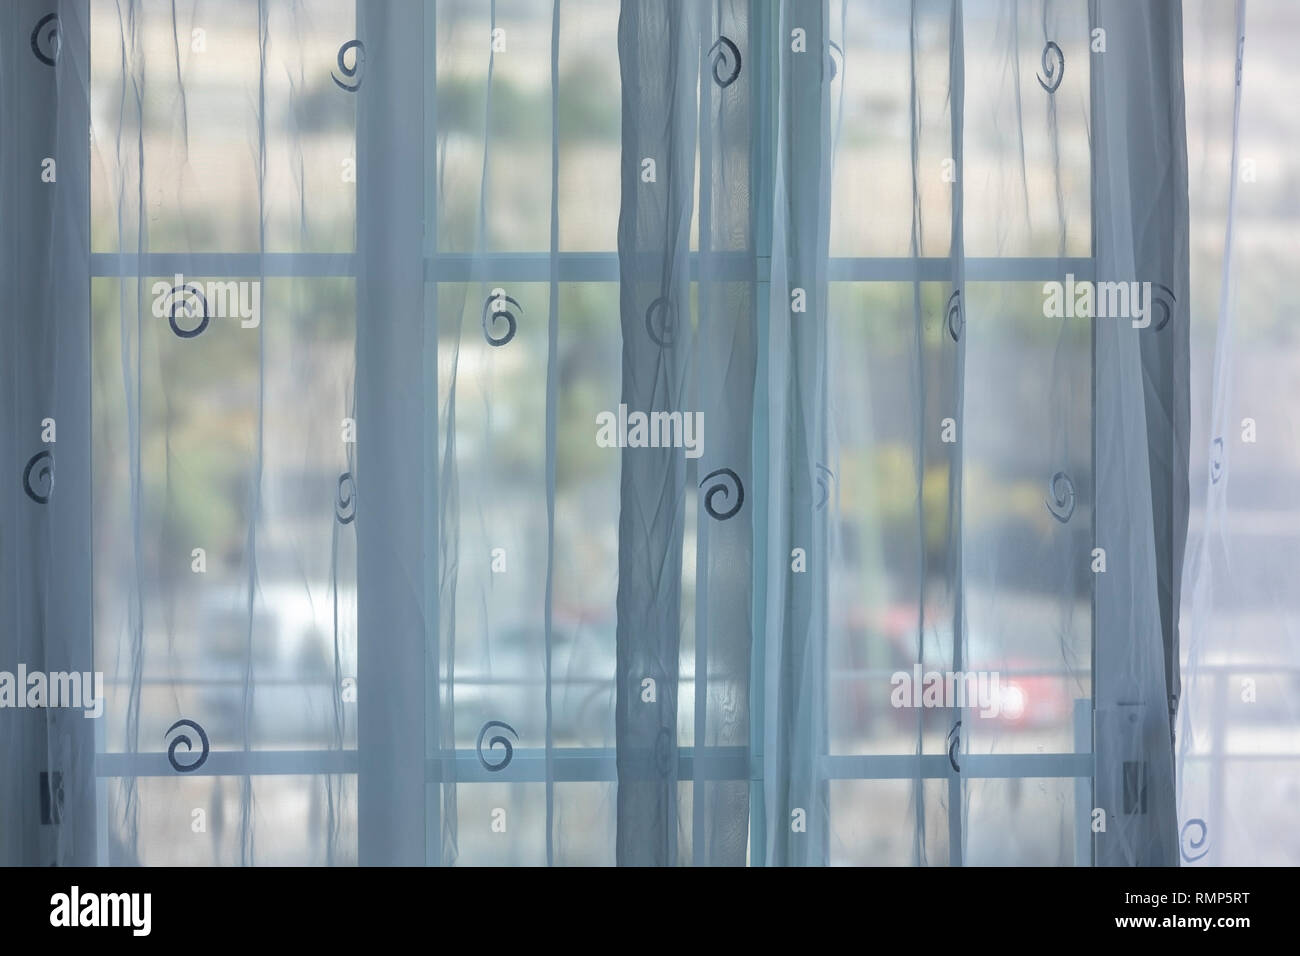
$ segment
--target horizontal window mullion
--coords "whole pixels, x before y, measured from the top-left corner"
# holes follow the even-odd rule
[[[442,282],[549,282],[551,278],[551,256],[547,253],[439,254],[426,261],[426,280]],[[618,282],[625,265],[642,275],[651,276],[661,274],[665,257],[659,252],[644,252],[639,263],[615,252],[597,253],[561,253],[557,256],[556,279],[562,282]],[[763,263],[749,252],[713,252],[703,258],[709,278],[721,281],[756,281]],[[691,281],[699,281],[702,261],[698,253],[691,253],[687,260]]]
[[[547,253],[523,254],[440,254],[426,261],[426,280],[445,282],[550,282],[552,261]],[[946,282],[952,278],[953,262],[947,257],[912,258],[908,257],[834,257],[828,260],[827,279],[833,282]],[[963,264],[967,282],[1027,281],[1031,282],[1058,281],[1069,273],[1079,280],[1091,280],[1094,262],[1089,258],[994,258],[967,258]],[[558,255],[557,280],[568,282],[619,281],[621,261],[616,253],[605,253],[571,253]],[[770,259],[731,252],[709,254],[704,261],[709,278],[719,281],[769,281]],[[687,257],[691,281],[700,281],[702,260],[697,252]],[[662,265],[662,256],[647,253],[645,267],[648,272]]]
[[[1093,754],[1088,753],[1022,754],[980,754],[964,753],[957,757],[961,775],[970,778],[1051,778],[1092,777],[1094,764]],[[945,754],[928,755],[831,755],[822,757],[820,762],[822,779],[910,779],[914,777],[929,779],[945,779],[953,772],[950,757]]]
[[[211,750],[197,770],[179,771],[173,768],[166,752],[98,753],[95,759],[96,777],[212,776],[346,774],[357,773],[357,754],[355,750],[257,751],[231,750],[227,751]],[[198,755],[179,748],[176,752],[176,760],[183,766],[192,764]]]
[[[96,776],[109,777],[356,774],[358,761],[356,750],[256,751],[211,751],[198,770],[185,772],[172,768],[166,753],[101,753],[96,756]],[[547,779],[546,751],[541,748],[515,748],[507,765],[498,771],[486,767],[475,750],[462,749],[426,760],[426,778],[430,783],[543,782]],[[1092,754],[967,754],[960,755],[961,774],[971,778],[1087,778],[1093,774]],[[821,779],[944,779],[952,772],[948,755],[824,755],[819,762]],[[739,747],[705,748],[682,747],[677,751],[677,779],[696,779],[696,760],[703,760],[698,777],[710,780],[762,780],[762,760]],[[611,748],[555,748],[551,754],[552,779],[558,782],[617,781],[616,752]],[[485,761],[495,765],[503,754],[499,748],[485,750]],[[191,755],[182,750],[176,753],[179,763],[188,764]]]
[[[357,256],[351,253],[259,253],[157,252],[153,253],[92,253],[91,276],[98,278],[127,278],[159,276],[304,278],[355,277]],[[546,252],[533,253],[441,254],[425,259],[425,277],[432,282],[550,282],[552,257]],[[828,260],[827,279],[834,282],[946,282],[952,278],[952,260],[946,257],[839,257]],[[964,262],[966,282],[1051,281],[1072,273],[1079,280],[1093,279],[1093,261],[1088,258],[994,258],[967,258]],[[691,281],[700,280],[702,262],[709,278],[719,281],[768,281],[770,260],[745,253],[722,252],[709,254],[703,261],[697,252],[688,257]],[[618,282],[623,264],[616,252],[601,253],[561,253],[557,258],[557,282]],[[646,254],[646,268],[652,270],[663,263],[661,255]]]

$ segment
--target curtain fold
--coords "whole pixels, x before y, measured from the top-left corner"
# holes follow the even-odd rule
[[[639,2],[622,5],[619,22],[619,57],[623,80],[622,203],[619,213],[620,316],[624,338],[621,402],[628,414],[688,413],[686,364],[692,345],[689,251],[695,188],[696,100],[699,37],[694,20],[698,4]],[[624,453],[620,498],[617,657],[618,861],[620,865],[675,865],[678,857],[678,716],[683,532],[685,516],[686,458],[673,448],[628,448]]]
[[[1091,22],[1106,25],[1108,39],[1121,62],[1143,64],[1115,81],[1110,71],[1096,71],[1094,83],[1094,250],[1098,282],[1149,282],[1163,302],[1144,329],[1112,323],[1095,325],[1095,458],[1098,463],[1096,521],[1097,544],[1108,547],[1108,571],[1099,581],[1095,596],[1097,805],[1122,808],[1110,829],[1098,836],[1095,851],[1098,865],[1176,865],[1177,859],[1173,777],[1172,726],[1178,700],[1178,593],[1188,514],[1189,329],[1185,304],[1188,298],[1188,205],[1181,44],[1181,4],[1155,3],[1141,6],[1095,3]],[[1168,104],[1168,110],[1153,111],[1150,103]]]
[[[720,515],[735,508],[742,486],[751,507],[758,500],[752,461],[758,345],[754,223],[757,217],[755,144],[764,125],[753,84],[736,82],[740,72],[760,65],[765,35],[749,4],[720,4],[698,18],[699,75],[702,79],[698,126],[700,159],[697,360],[691,365],[692,392],[704,422],[705,443],[687,485],[707,497],[713,487],[728,484],[727,468],[736,474],[737,488],[719,490],[713,504]],[[691,864],[743,866],[748,856],[751,796],[746,759],[752,735],[751,644],[755,597],[752,523],[746,521],[714,519],[693,494],[698,545],[694,573],[695,601],[694,617],[695,663],[691,723],[696,747],[691,779]]]
[[[817,507],[817,465],[828,460],[827,351],[830,133],[830,6],[782,4],[774,17],[778,46],[772,57],[776,116],[767,326],[758,346],[767,353],[767,401],[760,427],[766,425],[766,458],[757,464],[765,473],[766,550],[757,564],[766,576],[763,628],[763,740],[765,856],[760,862],[772,865],[819,865],[827,862],[830,800],[819,762],[827,746],[826,705],[827,588],[831,554],[827,539],[828,511]],[[788,40],[795,29],[803,30],[810,54],[795,55]],[[807,570],[795,572],[796,548],[806,554]],[[801,811],[806,829],[795,830],[794,823]]]
[[[57,28],[65,52],[56,59],[49,56],[53,22],[48,5],[24,1],[7,9],[0,40],[4,79],[0,118],[7,132],[0,154],[6,229],[0,244],[5,320],[0,325],[0,376],[6,396],[6,412],[0,424],[0,463],[13,480],[0,505],[0,669],[14,682],[19,673],[84,675],[91,683],[96,666],[92,646],[90,347],[87,325],[89,273],[87,200],[89,155],[86,150],[89,16],[85,2],[60,6]],[[92,865],[96,858],[94,755],[97,744],[94,724],[79,710],[13,710],[17,695],[29,697],[27,685],[0,690],[6,710],[0,711],[0,804],[7,808],[0,822],[0,863],[7,865]]]

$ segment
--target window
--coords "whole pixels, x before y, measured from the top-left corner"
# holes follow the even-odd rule
[[[400,691],[356,681],[362,644],[351,476],[354,466],[358,189],[390,170],[365,163],[350,84],[366,76],[352,2],[235,7],[218,21],[193,9],[123,24],[114,4],[91,2],[92,127],[133,134],[92,140],[91,259],[94,336],[96,658],[117,663],[109,710],[134,716],[99,728],[100,862],[125,862],[114,842],[124,819],[135,819],[144,863],[190,862],[201,810],[214,862],[353,862],[366,832],[357,797],[357,701]],[[840,342],[826,372],[839,460],[821,466],[839,560],[829,579],[825,750],[817,769],[830,794],[832,862],[912,862],[911,834],[896,827],[917,798],[949,808],[967,779],[972,829],[1018,833],[1015,846],[965,839],[961,812],[927,820],[930,860],[974,863],[1057,862],[1062,841],[1090,862],[1092,574],[1061,565],[1090,538],[1092,342],[1087,328],[1062,335],[1041,323],[1041,283],[1092,276],[1088,81],[1053,102],[1039,138],[1012,144],[1002,134],[1007,87],[1033,84],[989,60],[965,60],[964,161],[953,161],[947,12],[883,3],[846,9],[832,36],[835,159],[830,223],[829,320]],[[617,4],[568,0],[553,62],[550,2],[501,0],[494,8],[427,4],[424,94],[436,113],[421,172],[443,197],[422,255],[441,433],[430,451],[455,494],[437,517],[461,559],[438,567],[435,667],[425,691],[425,862],[439,862],[441,815],[456,815],[460,862],[544,863],[550,814],[585,822],[565,831],[564,863],[613,862],[619,459],[584,441],[598,412],[618,406],[621,366],[617,238],[620,146]],[[740,45],[752,72],[751,200],[758,244],[699,249],[700,216],[711,209],[708,177],[697,177],[693,291],[704,268],[752,289],[755,309],[769,301],[774,150],[773,94],[781,25],[757,15]],[[964,614],[967,666],[999,671],[1006,688],[1004,718],[967,727],[956,750],[947,711],[892,710],[879,690],[916,661],[941,671],[954,665],[952,620]],[[685,519],[678,705],[679,787],[696,780],[705,654],[696,603],[699,507],[690,498]],[[982,324],[964,359],[987,385],[970,394],[960,484],[937,423],[953,414],[951,194],[964,200],[963,321]],[[153,303],[189,282],[256,284],[261,324],[213,319],[198,351],[158,320]],[[750,747],[707,751],[710,778],[749,781],[753,807],[763,800],[764,743],[755,720]],[[211,751],[201,766],[177,777],[164,752],[164,731],[176,714],[200,714]],[[558,445],[547,460],[548,300],[557,276]],[[1009,233],[983,184],[1020,165],[1026,211]],[[1056,19],[1067,63],[1087,71],[1087,10],[1078,5]],[[960,608],[941,575],[976,536],[984,559],[967,567]],[[554,250],[550,202],[553,77],[561,202]],[[1051,510],[1054,470],[1068,474],[1069,530]],[[998,23],[970,13],[962,43],[987,45]],[[1038,395],[1076,411],[1062,436]],[[554,469],[554,528],[548,561],[548,475]],[[506,47],[488,59],[480,39],[499,29]],[[513,840],[495,840],[495,810],[505,809]],[[701,136],[699,168],[712,169],[714,142]],[[950,494],[961,495],[961,527],[948,524]],[[751,859],[763,856],[762,827],[750,828]],[[690,821],[680,822],[683,859],[692,845]],[[543,632],[550,595],[550,678]],[[763,627],[756,625],[752,657],[762,660]]]

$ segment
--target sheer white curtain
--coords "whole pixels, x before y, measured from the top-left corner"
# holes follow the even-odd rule
[[[1300,354],[1288,317],[1296,238],[1296,81],[1289,67],[1289,43],[1298,25],[1294,5],[1265,0],[1229,4],[1187,3],[1186,75],[1188,79],[1189,164],[1198,188],[1191,193],[1192,323],[1192,506],[1184,600],[1183,696],[1178,731],[1180,849],[1183,865],[1296,865],[1300,846],[1289,823],[1300,787],[1300,757],[1296,736],[1300,713],[1295,694],[1300,641],[1293,577],[1297,539],[1294,488],[1296,467],[1294,371]]]

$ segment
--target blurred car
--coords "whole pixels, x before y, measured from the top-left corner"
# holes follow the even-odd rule
[[[248,704],[248,738],[254,746],[281,749],[332,746],[338,726],[355,725],[355,704],[345,702],[343,679],[356,676],[354,654],[342,654],[340,674],[334,673],[333,602],[328,598],[312,601],[312,595],[328,595],[326,585],[310,588],[298,582],[259,587],[251,612],[251,646],[248,592],[243,587],[215,588],[205,595],[197,610],[198,639],[185,645],[199,657],[184,666],[199,675],[187,716],[201,723],[215,748],[241,744],[244,730],[246,652],[252,647],[247,669],[251,694]],[[339,594],[340,606],[355,604],[354,591]]]
[[[858,607],[846,623],[861,657],[843,663],[863,677],[851,681],[840,701],[840,722],[867,728],[881,719],[893,721],[897,727],[915,728],[918,717],[913,707],[893,707],[891,677],[898,672],[914,677],[918,646],[916,605],[894,605],[876,613]],[[990,688],[995,695],[996,715],[985,718],[1008,730],[1067,727],[1072,719],[1073,701],[1064,676],[1048,670],[1042,662],[1006,652],[986,634],[974,630],[966,635],[964,672],[983,674],[989,685],[995,672],[998,684]],[[953,670],[952,621],[927,615],[921,674],[923,685],[927,674],[934,672],[944,675]],[[926,728],[938,727],[947,720],[945,708],[923,708],[919,718]]]

